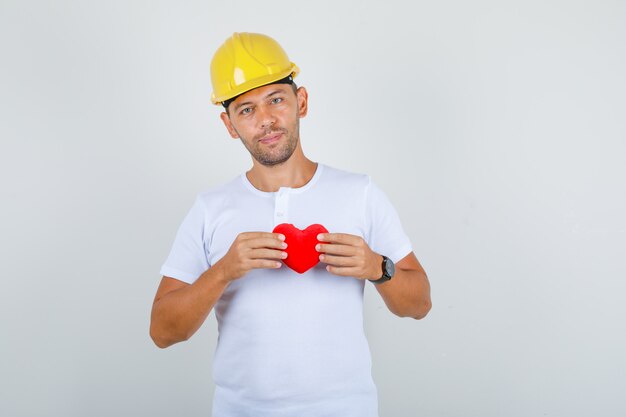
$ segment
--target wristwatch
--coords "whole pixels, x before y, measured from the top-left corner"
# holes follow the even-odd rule
[[[382,254],[383,259],[381,267],[382,267],[382,274],[381,278],[374,280],[370,279],[370,281],[375,284],[380,284],[389,281],[393,276],[395,272],[395,266],[392,260]]]

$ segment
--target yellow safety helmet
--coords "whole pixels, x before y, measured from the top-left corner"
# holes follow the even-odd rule
[[[299,72],[299,68],[291,62],[282,47],[273,39],[266,35],[254,33],[235,33],[223,43],[214,54],[211,64],[211,77],[213,89],[211,100],[214,104],[220,104],[252,89],[278,81],[289,76],[295,77]]]

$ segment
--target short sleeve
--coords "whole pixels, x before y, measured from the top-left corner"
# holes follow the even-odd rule
[[[160,271],[162,275],[174,278],[190,284],[196,281],[198,277],[210,267],[207,256],[206,250],[207,244],[205,241],[205,208],[200,198],[196,198],[196,201],[184,219],[178,230],[172,247],[168,257],[162,266]]]
[[[384,192],[370,180],[366,192],[366,220],[369,230],[369,237],[368,244],[373,251],[379,254],[387,256],[395,263],[402,259],[412,251],[412,246],[410,240],[403,230],[399,217],[395,209]]]

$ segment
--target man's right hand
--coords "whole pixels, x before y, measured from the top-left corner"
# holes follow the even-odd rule
[[[280,261],[287,257],[287,253],[283,251],[287,246],[284,235],[278,233],[258,232],[245,232],[239,234],[232,244],[225,256],[219,262],[223,270],[225,279],[229,281],[239,279],[252,269],[274,269],[279,268],[283,265]]]
[[[283,235],[277,233],[257,232],[246,232],[238,235],[225,256],[208,269],[191,285],[173,278],[164,276],[158,289],[153,306],[151,319],[150,334],[156,345],[163,348],[191,337],[202,324],[217,301],[231,281],[241,278],[252,269],[263,268],[273,269],[278,268],[283,264],[279,260],[285,259],[287,254],[282,250],[286,248]]]

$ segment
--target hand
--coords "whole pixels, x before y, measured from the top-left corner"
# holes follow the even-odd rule
[[[316,250],[322,253],[320,256],[320,261],[328,264],[326,269],[333,274],[343,276],[349,276],[361,279],[379,279],[382,275],[382,256],[377,254],[371,250],[363,238],[354,235],[339,233],[318,234],[318,240],[330,243],[316,245]]]
[[[219,261],[224,272],[225,278],[229,281],[239,279],[252,269],[274,269],[282,267],[282,263],[277,261],[287,258],[287,253],[283,251],[287,246],[284,235],[276,233],[258,232],[245,232],[239,234],[232,244],[225,256]]]

